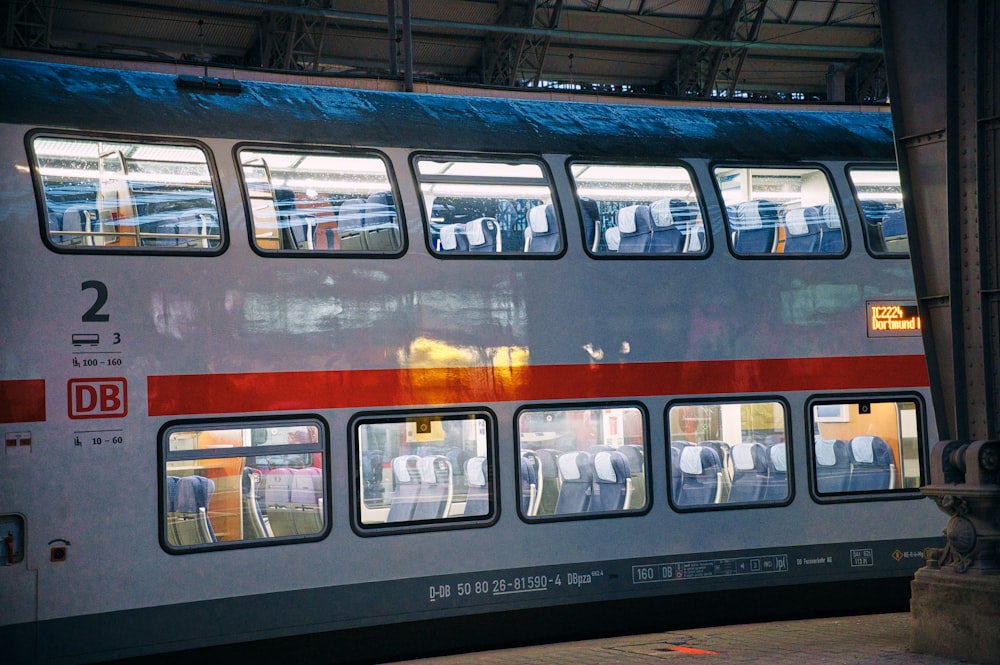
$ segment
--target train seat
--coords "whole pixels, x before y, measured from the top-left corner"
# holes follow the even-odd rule
[[[627,505],[633,490],[629,463],[627,459],[621,452],[611,450],[598,452],[593,456],[594,474],[594,489],[588,510],[592,512],[623,510]]]
[[[451,465],[446,456],[442,455],[431,455],[418,458],[417,469],[419,477],[419,494],[415,503],[411,519],[416,520],[441,519],[449,514],[453,496],[452,471]]]
[[[525,230],[525,252],[544,253],[555,253],[559,248],[559,241],[558,226],[556,222],[554,209],[551,204],[543,204],[530,209],[528,215],[528,226]]]
[[[255,469],[248,467],[243,467],[241,479],[242,491],[242,500],[241,504],[243,532],[243,539],[261,539],[269,536],[264,517],[257,499],[260,474]]]
[[[905,220],[904,210],[901,208],[895,208],[887,211],[881,223],[880,228],[881,237],[886,251],[891,252],[908,252],[908,241]]]
[[[198,475],[180,476],[175,483],[174,502],[172,507],[168,506],[168,538],[174,545],[188,545],[217,542],[208,513],[211,497],[215,489],[215,482],[208,478]]]
[[[551,449],[539,449],[533,452],[537,460],[536,473],[536,479],[538,490],[538,495],[535,501],[534,515],[550,515],[554,513],[560,490],[560,481],[558,469],[558,461],[559,455],[558,451]]]
[[[768,480],[768,467],[767,450],[762,444],[749,442],[732,445],[731,452],[733,471],[732,482],[728,502],[733,503],[755,502],[761,500],[764,495]]]
[[[605,243],[609,252],[618,252],[620,244],[621,235],[620,230],[616,225],[605,229]]]
[[[784,218],[785,240],[783,253],[814,253],[820,251],[823,232],[823,221],[818,211],[812,207],[801,207],[787,210]]]
[[[464,512],[465,516],[486,516],[489,512],[489,497],[487,481],[488,476],[487,461],[485,457],[479,456],[467,459],[464,465],[464,474],[466,479],[467,493]]]
[[[621,208],[618,212],[618,227],[620,234],[620,239],[618,249],[618,254],[643,254],[649,252],[652,238],[653,222],[649,205],[634,205]]]
[[[627,444],[618,449],[627,459],[632,482],[632,491],[627,508],[632,509],[644,508],[646,500],[646,489],[644,455],[642,446],[633,444]]]
[[[681,476],[676,498],[676,503],[681,506],[700,505],[706,505],[719,502],[720,480],[722,469],[718,455],[712,447],[699,445],[689,445],[682,447],[679,451],[678,465]]]
[[[526,516],[535,516],[537,508],[537,502],[540,496],[539,493],[537,471],[537,457],[532,454],[522,454],[520,458],[520,503],[521,513]]]
[[[893,489],[895,474],[894,456],[890,447],[883,439],[877,436],[866,435],[854,437],[849,444],[849,450],[851,458],[851,473],[848,487],[849,491],[860,491]]]
[[[776,230],[778,223],[777,204],[766,200],[752,200],[740,203],[735,210],[735,216],[730,212],[730,221],[734,250],[741,254],[751,254],[770,253],[774,251],[776,240]]]
[[[682,477],[680,466],[680,456],[683,449],[690,445],[690,442],[681,440],[672,440],[670,443],[671,458],[670,463],[670,474],[671,496],[675,502],[678,500]]]
[[[469,243],[466,234],[466,227],[464,223],[453,223],[442,226],[439,231],[440,251],[447,253],[456,252],[465,252],[469,251]]]
[[[689,219],[685,232],[685,245],[683,251],[686,253],[702,253],[705,249],[705,232],[704,225],[698,222],[699,214],[699,208],[697,203],[693,202],[687,203]]]
[[[839,439],[825,439],[816,435],[814,446],[815,454],[816,484],[818,493],[830,493],[847,491],[851,473],[851,460],[847,443]]]
[[[64,210],[62,222],[62,230],[66,233],[57,240],[61,244],[84,245],[95,245],[95,237],[88,234],[100,231],[97,211],[74,206]]]
[[[405,455],[394,458],[391,462],[394,489],[386,522],[410,521],[412,517],[421,488],[421,481],[417,466],[420,457],[416,455]]]
[[[824,225],[822,237],[819,251],[823,253],[841,253],[844,249],[845,245],[840,215],[836,204],[831,202],[823,204],[818,207]]]
[[[724,441],[716,440],[705,440],[699,444],[703,446],[708,446],[715,450],[719,460],[721,472],[719,479],[720,483],[719,492],[719,502],[724,503],[728,500],[732,480],[733,472],[730,445]]]
[[[557,463],[560,482],[560,489],[554,512],[556,514],[587,512],[589,508],[593,492],[593,482],[594,474],[592,457],[585,451],[566,452],[558,458]]]
[[[500,236],[500,228],[496,219],[489,217],[481,217],[465,223],[465,234],[468,241],[469,251],[476,252],[497,252],[502,250],[502,242]]]
[[[264,509],[268,525],[274,536],[287,536],[296,534],[292,513],[294,508],[291,497],[293,478],[293,471],[289,468],[280,467],[269,470],[264,476]]]
[[[652,202],[649,207],[652,225],[649,249],[650,253],[680,253],[684,247],[684,232],[687,227],[689,211],[685,202],[675,199],[671,200],[663,199]]]
[[[365,213],[367,202],[359,198],[344,200],[337,209],[337,230],[340,248],[346,251],[360,251],[368,249],[363,229]]]
[[[787,466],[787,451],[785,443],[777,443],[768,448],[768,480],[762,500],[769,501],[776,501],[786,499],[788,495]]]
[[[595,200],[588,197],[580,197],[579,202],[581,214],[581,221],[583,228],[588,249],[592,252],[597,252],[599,248],[599,244],[601,233],[601,222],[598,204]]]
[[[363,224],[366,249],[374,251],[391,251],[399,249],[401,245],[395,205],[392,193],[387,191],[372,193],[366,201]]]
[[[861,200],[860,203],[865,230],[871,246],[870,249],[876,253],[882,253],[886,251],[880,227],[887,209],[885,204],[875,200]]]

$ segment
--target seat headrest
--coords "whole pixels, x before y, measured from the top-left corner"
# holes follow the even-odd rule
[[[438,460],[447,460],[442,456],[435,456],[420,457],[417,464],[422,484],[438,484]]]
[[[666,228],[673,227],[675,223],[675,219],[671,212],[671,201],[666,199],[662,199],[652,202],[649,206],[652,223],[657,228]]]
[[[607,246],[610,251],[618,251],[620,243],[621,231],[617,226],[606,228],[605,235],[605,239]]]
[[[835,203],[827,203],[820,206],[820,212],[823,220],[827,228],[834,229],[840,229],[841,225],[840,216]]]
[[[775,470],[779,472],[786,472],[787,468],[786,449],[783,444],[778,444],[770,447],[770,455],[771,463]]]
[[[491,218],[477,218],[466,223],[465,230],[470,246],[477,247],[486,244],[486,233],[485,222]]]
[[[755,448],[761,444],[749,443],[742,443],[733,446],[731,449],[731,456],[735,470],[746,471],[750,471],[756,468],[756,461],[754,455]]]
[[[698,446],[686,446],[680,449],[679,465],[682,472],[693,475],[699,475],[703,472],[703,468],[701,456],[702,447]]]
[[[875,455],[874,452],[874,442],[877,437],[871,436],[858,436],[851,439],[852,458],[857,462],[867,464],[873,464]]]
[[[583,479],[583,470],[581,465],[586,463],[589,456],[586,452],[579,451],[564,454],[558,458],[558,463],[560,476],[565,480],[572,481]]]
[[[809,232],[809,225],[806,219],[806,213],[804,208],[796,208],[788,211],[785,216],[785,226],[787,231],[790,236],[806,236]]]
[[[439,234],[441,245],[441,249],[445,251],[454,251],[458,245],[456,236],[458,224],[451,224],[440,227]]]
[[[616,451],[602,451],[595,454],[594,459],[595,475],[599,481],[613,483],[622,482],[629,477],[628,462],[622,454]]]
[[[392,468],[394,476],[400,482],[407,483],[417,480],[411,476],[410,469],[410,463],[415,462],[420,458],[414,455],[406,455],[397,457],[392,460]]]
[[[533,233],[542,234],[549,232],[554,222],[554,212],[550,203],[532,207],[529,212],[528,217],[529,225]]]
[[[762,200],[753,200],[740,203],[736,209],[736,215],[730,220],[734,229],[747,230],[759,229],[774,226],[777,218],[777,206],[773,202]]]
[[[366,201],[359,199],[351,199],[343,202],[339,208],[337,213],[338,223],[338,229],[345,230],[359,228],[363,226],[366,206]]]
[[[835,447],[835,440],[824,439],[817,436],[815,443],[815,448],[816,464],[819,466],[835,466],[837,462]]]
[[[479,487],[484,487],[486,484],[486,478],[485,457],[474,457],[467,460],[465,464],[465,473],[468,485]]]

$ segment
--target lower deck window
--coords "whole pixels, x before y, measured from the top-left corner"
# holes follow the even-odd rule
[[[633,405],[601,406],[603,407],[527,409],[520,412],[517,422],[519,447],[520,513],[526,518],[562,517],[640,511],[648,506],[646,463],[646,429],[644,411]]]
[[[668,406],[671,501],[678,507],[716,507],[727,505],[785,503],[791,498],[789,474],[790,460],[786,434],[786,409],[783,403],[775,401],[760,402],[677,404]]]
[[[485,413],[469,414],[436,414],[364,419],[356,421],[354,428],[357,501],[357,518],[360,528],[409,526],[488,521],[496,515],[496,499],[493,442],[491,420]]]
[[[165,460],[161,478],[163,497],[161,524],[164,542],[168,550],[199,549],[236,544],[267,542],[299,537],[314,538],[326,531],[327,486],[321,433],[326,434],[320,423],[308,420],[245,424],[203,425],[184,424],[168,428],[161,439],[165,448]]]
[[[815,402],[811,408],[812,426],[814,434],[812,468],[817,495],[824,495],[915,490],[921,485],[920,422],[918,403],[913,399]]]

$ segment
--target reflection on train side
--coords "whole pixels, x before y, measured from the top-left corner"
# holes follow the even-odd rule
[[[210,425],[196,427],[177,425],[166,433],[166,461],[162,478],[165,508],[162,525],[168,549],[214,546],[282,538],[315,537],[324,532],[326,490],[324,456],[319,422],[272,422],[228,429]]]
[[[891,255],[902,255],[908,253],[908,240],[902,203],[902,193],[898,171],[894,169],[880,169],[852,168],[848,172],[861,212],[864,225],[865,238],[872,254],[876,256]]]
[[[519,482],[521,490],[519,506],[521,515],[529,519],[554,516],[561,517],[643,510],[648,505],[646,477],[646,429],[644,412],[635,405],[620,405],[611,407],[526,409],[519,412],[517,433],[520,449]]]
[[[668,407],[670,459],[669,464],[670,473],[671,501],[678,507],[701,507],[721,505],[783,503],[790,499],[789,457],[786,439],[787,419],[785,404],[777,401],[675,404]]]
[[[819,402],[812,404],[811,417],[814,436],[812,467],[817,495],[828,495],[919,488],[921,476],[921,462],[919,448],[919,408],[915,399],[885,401]]]
[[[495,513],[492,429],[486,414],[414,415],[358,420],[354,427],[358,490],[360,497],[357,519],[361,528],[385,527],[453,520],[486,520]]]

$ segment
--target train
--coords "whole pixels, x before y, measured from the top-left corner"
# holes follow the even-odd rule
[[[840,611],[906,606],[908,581],[942,539],[939,511],[918,489],[928,480],[928,450],[936,435],[888,109],[844,110],[621,104],[402,93],[5,59],[0,64],[0,217],[4,243],[0,305],[5,317],[0,372],[0,539],[0,658],[11,663],[78,663],[272,650],[301,662],[363,662],[524,639],[556,639],[575,628],[626,630],[784,611],[800,616],[830,603]]]

